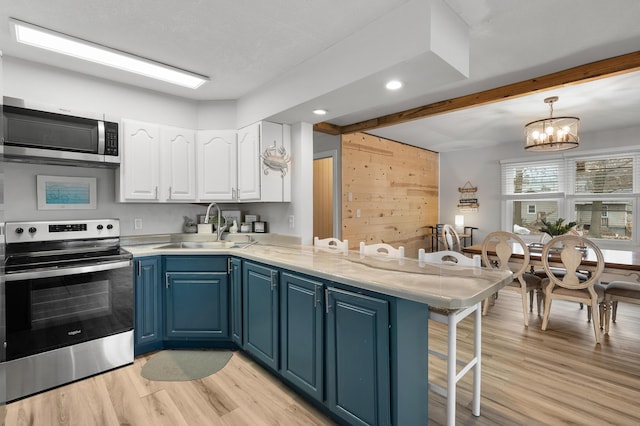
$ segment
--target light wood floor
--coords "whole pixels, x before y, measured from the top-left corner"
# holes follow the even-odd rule
[[[617,323],[612,325],[609,337],[602,335],[602,345],[596,345],[591,324],[586,322],[586,312],[578,308],[577,304],[554,301],[547,332],[540,331],[541,318],[531,313],[529,329],[524,327],[518,296],[504,290],[483,321],[483,371],[481,417],[471,415],[471,375],[462,379],[458,388],[457,425],[550,425],[563,424],[586,425],[640,425],[640,306],[620,304]],[[332,422],[283,385],[270,374],[241,353],[236,353],[223,370],[204,379],[191,382],[150,382],[140,377],[140,370],[147,357],[140,357],[132,365],[6,405],[6,425],[291,425],[326,425]],[[445,425],[445,398],[429,393],[430,425]],[[459,327],[459,352],[470,354],[471,324],[466,318]],[[446,328],[440,324],[430,322],[431,344],[443,349],[446,344]],[[434,359],[430,366],[431,378],[444,382],[444,363]]]

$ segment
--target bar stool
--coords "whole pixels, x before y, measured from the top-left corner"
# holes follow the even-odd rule
[[[473,371],[473,389],[472,412],[474,416],[480,416],[481,384],[481,311],[482,301],[472,306],[466,308],[451,310],[435,308],[429,308],[429,319],[447,325],[447,352],[445,353],[429,348],[429,354],[447,361],[447,386],[444,388],[431,382],[428,383],[429,389],[440,395],[444,396],[447,400],[447,426],[455,425],[456,397],[457,382],[469,371]],[[457,252],[448,250],[430,253],[425,253],[425,249],[419,249],[419,262],[421,266],[424,262],[448,265],[456,265],[480,268],[481,264],[481,258],[479,254],[469,258]],[[467,363],[457,359],[457,324],[472,313],[474,314],[473,323],[474,330],[473,347],[473,357]],[[461,370],[457,373],[457,365],[462,366]]]
[[[316,236],[314,239],[314,249],[323,249],[323,251],[338,252],[344,254],[348,254],[348,240],[341,241],[341,240],[334,238],[328,238],[320,239]]]

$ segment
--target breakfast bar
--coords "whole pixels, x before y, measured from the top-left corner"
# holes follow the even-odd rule
[[[126,246],[137,262],[151,257],[164,259],[163,264],[184,258],[185,263],[202,256],[213,261],[220,258],[228,259],[230,276],[230,312],[232,341],[294,388],[338,418],[352,424],[426,424],[428,417],[428,307],[451,310],[473,306],[506,285],[512,278],[509,272],[487,269],[425,263],[414,259],[390,259],[380,256],[364,257],[354,250],[346,254],[329,252],[310,246],[292,244],[282,245],[259,243],[221,248],[186,248],[182,245],[152,244]],[[170,272],[164,272],[168,287]]]

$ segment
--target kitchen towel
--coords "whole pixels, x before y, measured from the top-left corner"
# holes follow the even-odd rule
[[[228,350],[164,350],[154,355],[146,362],[141,371],[141,376],[149,380],[160,381],[186,381],[199,379],[211,375],[224,367],[232,356],[232,351]]]

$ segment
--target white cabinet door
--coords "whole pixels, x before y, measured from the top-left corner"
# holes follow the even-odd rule
[[[291,202],[291,133],[290,126],[268,122],[262,122],[261,149],[260,147],[261,159],[260,164],[262,176],[261,179],[261,201],[268,202]]]
[[[123,163],[120,169],[120,201],[131,201],[136,200],[159,201],[159,174],[160,138],[159,125],[129,120],[123,120]]]
[[[198,199],[202,201],[237,201],[237,154],[236,131],[229,131],[202,130],[197,132],[197,177]]]
[[[238,183],[239,201],[259,201],[261,195],[260,180],[261,176],[260,169],[260,147],[261,123],[256,123],[238,130]]]
[[[164,126],[162,126],[160,134],[161,138],[161,158],[160,179],[161,183],[160,198],[163,201],[196,201],[196,180],[195,155],[196,149],[195,134],[194,130]]]

